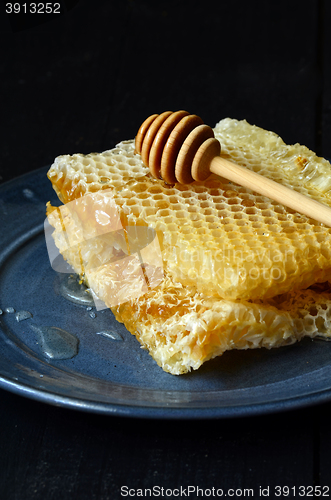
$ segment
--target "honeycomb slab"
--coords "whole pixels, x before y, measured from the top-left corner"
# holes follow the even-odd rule
[[[134,150],[134,141],[124,141],[115,148],[100,154],[61,156],[57,158],[47,174],[61,201],[66,203],[88,194],[110,189],[123,226],[148,226],[156,232],[161,249],[164,277],[163,282],[137,299],[128,300],[111,309],[115,314],[149,351],[160,366],[171,373],[180,374],[199,367],[205,361],[233,348],[274,347],[294,342],[304,336],[329,335],[329,291],[327,285],[322,285],[322,294],[308,288],[319,283],[327,283],[331,278],[331,230],[319,223],[238,185],[232,184],[213,175],[203,182],[195,182],[189,185],[169,184],[153,178]],[[224,119],[214,129],[215,137],[221,141],[223,155],[233,161],[330,206],[331,165],[302,145],[286,145],[278,135],[242,121]],[[90,286],[89,273],[78,264],[77,250],[62,249],[59,237],[56,243],[65,257]],[[103,276],[100,271],[92,283],[103,301],[111,307],[111,300],[102,284]],[[54,221],[55,235],[62,229]],[[95,251],[92,246],[89,250],[92,259]]]

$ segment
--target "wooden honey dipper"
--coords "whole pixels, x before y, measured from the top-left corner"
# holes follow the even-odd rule
[[[147,118],[140,127],[135,140],[135,147],[136,153],[140,154],[143,162],[150,170],[154,177],[159,178],[170,184],[179,183],[188,184],[194,181],[203,181],[212,173],[252,190],[309,217],[325,224],[331,227],[331,208],[289,188],[230,161],[220,156],[221,148],[219,141],[215,139],[213,131],[209,126],[205,125],[200,117],[182,110],[175,112],[168,111],[159,115],[155,114]]]

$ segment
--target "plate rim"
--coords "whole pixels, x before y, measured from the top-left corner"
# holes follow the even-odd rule
[[[76,411],[103,415],[133,418],[177,420],[196,420],[251,417],[267,415],[288,411],[293,411],[329,402],[331,398],[331,390],[322,391],[304,396],[295,397],[280,401],[239,406],[196,408],[176,408],[121,405],[111,403],[93,402],[74,397],[63,396],[49,391],[27,386],[21,383],[16,383],[0,375],[0,389],[6,390],[16,395],[39,402]]]

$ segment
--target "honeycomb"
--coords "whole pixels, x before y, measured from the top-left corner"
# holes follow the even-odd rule
[[[64,156],[57,158],[48,175],[61,200],[65,203],[85,194],[111,188],[124,226],[142,224],[151,227],[157,232],[162,251],[164,269],[173,279],[187,285],[196,286],[200,292],[226,299],[256,299],[272,297],[292,289],[304,289],[316,282],[331,280],[331,230],[319,223],[238,185],[227,183],[212,175],[206,181],[185,185],[178,184],[170,185],[153,178],[134,151],[134,141],[126,141],[113,150],[100,154]],[[224,155],[234,161],[321,202],[331,205],[331,199],[328,193],[331,176],[331,166],[326,160],[318,158],[306,148],[300,145],[288,146],[275,134],[250,125],[246,122],[225,119],[216,126],[215,135],[221,142]]]
[[[61,201],[67,203],[89,193],[111,190],[123,226],[149,226],[157,232],[162,254],[164,280],[141,296],[112,305],[108,288],[102,284],[112,280],[101,267],[94,275],[82,265],[76,249],[64,247],[60,237],[61,227],[54,222],[56,244],[69,262],[114,313],[137,338],[163,369],[173,374],[181,374],[198,367],[207,360],[222,354],[225,350],[264,347],[270,348],[295,342],[305,336],[330,335],[331,295],[327,288],[318,289],[316,284],[331,281],[331,230],[319,223],[238,185],[229,183],[212,175],[205,181],[186,185],[169,185],[152,177],[134,150],[134,141],[124,141],[114,149],[101,153],[58,156],[47,174]],[[331,165],[301,145],[288,146],[275,134],[241,121],[226,119],[217,124],[213,132],[222,145],[222,154],[229,159],[330,206]],[[98,249],[92,246],[86,250],[91,258],[97,258]],[[127,290],[118,290],[120,296],[127,297]],[[48,206],[48,215],[54,209]]]
[[[203,363],[220,355],[226,351],[235,349],[239,350],[259,348],[263,347],[269,349],[289,345],[299,341],[304,337],[331,339],[331,289],[321,294],[309,289],[277,296],[277,300],[254,303],[242,300],[238,301],[219,299],[197,293],[194,288],[172,283],[167,276],[161,286],[148,293],[137,301],[124,303],[112,309],[117,320],[124,323],[127,328],[149,352],[162,369],[174,375],[180,375],[199,368]]]
[[[313,338],[320,336],[331,338],[331,289],[323,283],[320,290],[309,289],[296,292],[291,291],[286,294],[255,303],[243,300],[227,300],[199,293],[195,287],[173,282],[167,274],[159,285],[142,295],[135,295],[136,284],[131,286],[130,300],[125,299],[129,290],[113,290],[108,266],[102,265],[95,269],[81,269],[81,257],[74,247],[66,247],[63,243],[61,222],[59,218],[52,219],[53,208],[49,206],[48,212],[50,220],[55,228],[54,238],[61,252],[78,274],[83,272],[85,283],[110,307],[118,321],[123,323],[149,353],[162,369],[174,375],[180,375],[199,368],[203,363],[232,349],[265,348],[269,349],[292,344],[306,336]],[[88,250],[93,259],[100,249],[98,245],[94,246],[90,244]],[[114,293],[123,293],[122,301],[113,307]]]

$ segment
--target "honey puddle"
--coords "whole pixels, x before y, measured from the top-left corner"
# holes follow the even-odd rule
[[[125,340],[123,338],[118,332],[114,331],[106,330],[108,331],[103,331],[97,332],[97,335],[100,335],[105,337],[108,339],[116,341],[121,341]]]
[[[79,339],[74,335],[60,328],[51,326],[41,327],[31,326],[32,330],[37,334],[41,351],[46,358],[59,360],[70,359],[74,357],[78,354],[79,344]]]
[[[59,289],[60,294],[65,298],[74,303],[85,306],[94,306],[94,301],[92,296],[87,287],[83,284],[79,282],[79,276],[71,274],[66,276],[61,282]]]

